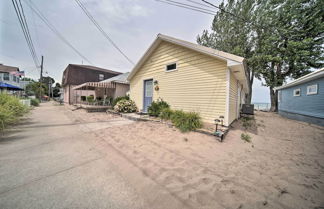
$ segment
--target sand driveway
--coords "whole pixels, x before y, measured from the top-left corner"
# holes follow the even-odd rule
[[[210,209],[225,208],[233,209],[242,208],[292,208],[324,208],[324,128],[285,119],[275,114],[265,113],[258,113],[247,133],[252,136],[251,143],[245,142],[239,137],[243,131],[240,121],[235,124],[223,143],[219,142],[213,137],[197,133],[182,133],[163,124],[151,122],[135,122],[105,113],[89,113],[48,103],[34,110],[31,115],[32,119],[21,125],[15,131],[9,131],[5,138],[0,138],[0,208],[147,208],[151,209],[174,208]]]

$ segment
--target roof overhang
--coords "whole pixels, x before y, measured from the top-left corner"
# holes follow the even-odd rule
[[[304,83],[318,78],[324,77],[324,68],[321,69],[316,71],[315,71],[299,78],[285,85],[278,87],[274,88],[275,90],[279,90],[287,88]]]
[[[73,87],[74,90],[93,90],[99,88],[111,89],[115,89],[116,87],[116,83],[112,82],[107,82],[103,83],[99,82],[87,82],[85,83],[84,83],[80,85]]]
[[[244,90],[247,92],[249,88],[245,71],[244,58],[227,53],[216,50],[206,47],[201,46],[197,44],[195,44],[177,39],[167,36],[159,34],[157,37],[137,63],[133,69],[129,74],[127,80],[130,81],[140,68],[150,56],[159,45],[163,41],[164,41],[180,46],[193,50],[198,52],[226,62],[229,69],[231,69],[235,76],[243,86]]]

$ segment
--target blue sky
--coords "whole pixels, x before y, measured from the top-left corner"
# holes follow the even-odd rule
[[[159,33],[168,35],[195,43],[197,35],[205,29],[209,29],[214,18],[209,15],[176,7],[152,0],[81,0],[101,26],[121,49],[136,63]],[[117,71],[126,72],[132,70],[132,65],[123,57],[113,47],[99,32],[93,25],[74,1],[58,0],[54,1],[48,0],[22,0],[30,30],[38,56],[44,55],[44,68],[47,75],[54,77],[56,81],[61,81],[62,72],[69,63],[82,64],[82,59],[53,34],[47,27],[27,6],[23,1],[34,2],[47,18],[64,36],[74,46],[95,65]],[[27,77],[39,78],[39,70],[35,68],[11,1],[1,1],[0,6],[0,63],[19,67],[26,72]],[[261,85],[261,82],[256,79],[253,88],[253,102],[269,102],[269,90]],[[216,5],[221,1],[211,0]],[[83,64],[89,64],[84,59]]]

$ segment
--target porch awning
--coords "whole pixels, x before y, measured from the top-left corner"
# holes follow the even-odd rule
[[[74,87],[73,89],[76,90],[93,90],[97,88],[111,89],[115,89],[116,87],[116,83],[112,82],[87,82],[85,83],[84,83],[80,85]]]
[[[20,91],[25,90],[21,88],[13,85],[1,82],[0,83],[0,88],[4,88],[10,90],[15,90]]]

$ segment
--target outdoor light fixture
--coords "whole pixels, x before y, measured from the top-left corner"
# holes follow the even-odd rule
[[[213,120],[215,121],[216,129],[214,133],[215,136],[219,137],[221,142],[223,141],[224,136],[224,132],[220,130],[218,130],[218,125],[221,121],[222,123],[222,120],[218,119]]]
[[[153,82],[155,86],[154,90],[155,88],[155,91],[159,91],[158,81],[157,80],[153,80],[155,81]]]
[[[221,123],[221,120],[217,119],[213,120],[215,121],[216,128],[215,132],[219,131],[218,130],[218,125],[220,121]]]
[[[224,116],[219,116],[219,117],[221,120],[221,124],[223,127],[223,122]]]

